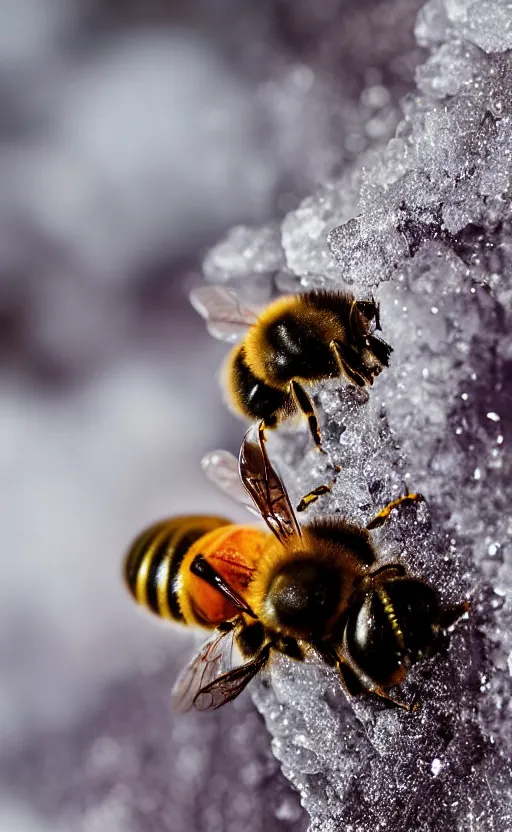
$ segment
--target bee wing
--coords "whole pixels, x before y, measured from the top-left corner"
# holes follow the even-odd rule
[[[171,698],[173,709],[177,712],[182,713],[191,709],[202,690],[214,682],[232,667],[232,654],[235,628],[228,630],[215,630],[213,634],[203,645],[197,654],[181,672],[172,690]]]
[[[265,665],[269,659],[270,644],[267,644],[256,658],[225,673],[201,689],[193,701],[197,710],[201,711],[216,710],[226,703],[236,698]]]
[[[217,339],[233,343],[243,338],[247,329],[257,321],[259,310],[256,306],[242,301],[234,290],[221,286],[203,286],[192,290],[189,296],[190,301],[195,310],[206,320],[209,333]]]
[[[293,537],[301,537],[301,530],[296,518],[286,490],[279,476],[270,461],[265,447],[262,429],[258,425],[254,424],[247,430],[240,450],[239,463],[239,477],[256,505],[258,512],[265,521],[272,532],[283,545],[287,545]]]
[[[201,461],[201,467],[207,479],[236,502],[242,505],[254,514],[260,516],[259,512],[256,508],[253,501],[247,492],[240,478],[238,461],[234,455],[227,451],[223,450],[215,450],[204,455]]]

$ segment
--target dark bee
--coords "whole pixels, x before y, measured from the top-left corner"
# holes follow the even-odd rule
[[[302,414],[307,418],[312,436],[317,446],[321,447],[321,438],[314,407],[306,388],[323,380],[340,377],[360,387],[373,384],[374,379],[388,364],[392,348],[374,334],[374,329],[380,329],[379,306],[374,300],[356,300],[351,294],[334,291],[319,291],[282,297],[273,302],[260,312],[253,307],[242,303],[232,290],[221,287],[203,287],[193,291],[190,298],[194,306],[207,321],[210,333],[224,340],[234,340],[243,334],[243,341],[233,348],[226,361],[224,379],[228,403],[236,413],[261,424],[262,428],[275,428],[283,420],[293,415]]]
[[[421,495],[410,494],[389,504],[364,528],[337,516],[316,519],[299,527],[284,485],[269,460],[261,429],[254,426],[247,431],[240,453],[239,468],[241,481],[271,533],[249,527],[232,525],[221,518],[181,518],[155,525],[136,540],[127,556],[125,574],[134,597],[160,615],[215,630],[211,637],[181,675],[173,691],[173,703],[179,711],[195,706],[199,710],[215,709],[237,696],[277,651],[301,661],[312,647],[337,671],[346,693],[371,692],[401,707],[409,707],[389,696],[386,689],[403,682],[414,662],[434,654],[444,629],[453,623],[469,608],[466,602],[443,611],[433,587],[411,575],[402,564],[380,564],[369,530],[382,524],[401,503],[416,503]],[[223,451],[208,456],[207,473],[221,488],[240,499],[240,482],[235,459]],[[231,652],[235,643],[245,662],[234,667]]]

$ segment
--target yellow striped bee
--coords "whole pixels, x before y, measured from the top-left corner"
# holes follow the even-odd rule
[[[441,633],[467,610],[466,602],[442,611],[435,590],[425,582],[410,575],[402,564],[380,564],[369,530],[381,525],[401,503],[416,503],[422,496],[411,494],[392,502],[363,528],[339,516],[321,517],[299,526],[285,488],[268,457],[261,428],[253,426],[247,431],[241,448],[238,471],[235,458],[225,452],[215,452],[204,460],[209,478],[246,505],[251,500],[268,529],[232,524],[222,517],[198,516],[178,517],[155,524],[136,538],[125,559],[125,577],[133,598],[161,617],[214,631],[179,678],[172,692],[175,709],[214,710],[237,696],[277,651],[300,661],[313,648],[338,671],[341,684],[348,694],[368,691],[404,707],[408,707],[389,696],[386,689],[403,681],[413,663],[435,651]],[[234,665],[232,651],[235,645],[242,657],[242,664]]]
[[[260,423],[263,429],[277,427],[280,422],[293,415],[302,414],[307,418],[312,438],[317,446],[321,448],[321,436],[313,404],[306,388],[326,379],[341,377],[358,386],[372,385],[374,379],[388,364],[392,348],[375,335],[374,329],[380,329],[379,306],[374,300],[356,300],[351,294],[337,291],[318,291],[281,297],[262,310],[241,301],[233,290],[218,286],[205,286],[194,290],[190,297],[193,307],[206,319],[209,333],[222,340],[233,341],[242,337],[241,343],[233,347],[227,358],[223,374],[228,404],[236,414]]]

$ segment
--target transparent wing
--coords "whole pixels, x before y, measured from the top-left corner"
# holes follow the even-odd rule
[[[239,461],[239,473],[241,481],[253,500],[260,514],[276,537],[283,545],[287,545],[293,537],[301,538],[301,531],[285,488],[279,476],[270,461],[265,446],[265,442],[262,428],[255,424],[247,430],[241,447]]]
[[[212,636],[204,643],[199,652],[181,672],[172,690],[171,699],[173,709],[177,712],[182,713],[188,711],[194,706],[196,698],[202,690],[232,667],[232,661],[233,641],[236,627],[230,630],[215,630]]]
[[[201,711],[216,710],[226,703],[236,698],[265,665],[269,659],[270,644],[267,644],[255,659],[225,673],[201,689],[195,698],[194,703],[197,710]]]
[[[227,451],[223,450],[217,450],[208,453],[201,459],[201,467],[207,479],[223,492],[236,502],[242,505],[254,514],[260,516],[259,512],[255,506],[253,500],[249,495],[240,478],[239,467],[238,461],[234,455]]]
[[[240,299],[234,290],[221,286],[204,286],[193,289],[189,296],[190,301],[195,310],[206,320],[209,333],[217,339],[233,343],[243,338],[248,328],[256,322],[259,314],[259,308]]]

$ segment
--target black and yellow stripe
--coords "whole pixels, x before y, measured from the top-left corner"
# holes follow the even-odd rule
[[[184,618],[179,604],[178,581],[179,571],[183,560],[193,543],[212,530],[227,525],[229,521],[218,516],[189,515],[172,518],[161,521],[144,530],[133,542],[125,558],[124,569],[125,580],[132,595],[137,602],[162,618],[183,622]]]
[[[377,595],[382,605],[383,611],[388,620],[400,651],[404,651],[405,649],[404,636],[397,616],[393,602],[383,586],[381,586],[377,591]]]

